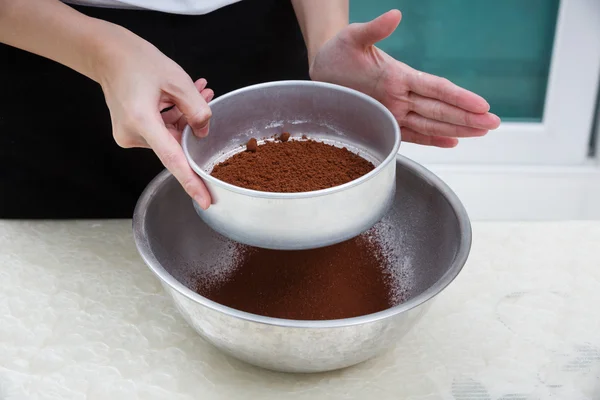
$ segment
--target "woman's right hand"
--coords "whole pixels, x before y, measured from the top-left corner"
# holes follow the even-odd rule
[[[111,117],[114,140],[123,148],[142,147],[151,148],[169,171],[173,174],[187,192],[204,210],[211,205],[210,194],[202,181],[189,165],[180,144],[183,129],[188,123],[196,135],[202,137],[207,135],[211,113],[208,103],[214,95],[211,89],[206,88],[207,83],[204,78],[194,82],[182,68],[145,40],[118,26],[113,25],[101,43],[106,43],[97,53],[103,56],[94,60],[95,77],[102,87]]]

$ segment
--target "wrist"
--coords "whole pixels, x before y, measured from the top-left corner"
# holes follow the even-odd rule
[[[83,45],[86,49],[84,54],[85,60],[86,75],[93,80],[102,85],[113,68],[113,64],[122,57],[119,53],[121,52],[122,41],[118,37],[124,33],[120,30],[126,31],[125,29],[107,22],[95,19],[91,19],[90,24],[90,29],[88,29],[83,41]]]
[[[312,37],[306,39],[306,44],[308,56],[309,66],[312,66],[315,58],[318,53],[323,46],[330,40],[334,37],[346,26],[347,26],[347,22],[340,21],[336,24],[325,29]]]
[[[306,42],[309,64],[311,68],[318,53],[325,44],[336,36],[341,31],[348,26],[349,22],[347,13],[342,13],[340,14],[331,16],[327,24],[322,24],[319,29],[315,28],[311,35],[307,35]]]
[[[322,47],[348,25],[349,21],[349,0],[292,0],[292,4],[294,8],[306,45],[308,55],[309,67],[313,64],[315,58]]]
[[[88,51],[86,53],[86,63],[89,77],[104,87],[111,77],[120,70],[127,64],[128,60],[147,45],[151,46],[149,43],[132,32],[118,25],[104,21],[94,19],[93,25],[86,43]]]

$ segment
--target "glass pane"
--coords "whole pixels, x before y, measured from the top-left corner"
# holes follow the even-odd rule
[[[386,52],[417,69],[445,77],[462,86],[481,94],[490,102],[493,111],[505,119],[539,121],[542,117],[557,15],[560,0],[377,0],[350,0],[351,21],[361,22],[369,20],[392,8],[401,9],[404,18],[394,34],[379,45]]]

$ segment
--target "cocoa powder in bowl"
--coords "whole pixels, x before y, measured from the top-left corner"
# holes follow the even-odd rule
[[[235,243],[235,255],[228,266],[221,266],[227,273],[218,280],[203,276],[197,278],[195,290],[201,295],[216,302],[239,310],[270,317],[300,320],[321,320],[351,318],[384,310],[404,301],[405,293],[394,272],[396,260],[377,237],[377,232],[375,227],[369,232],[337,245],[317,249],[297,251],[279,251],[255,248]],[[205,266],[212,269],[217,266]]]
[[[278,141],[269,141],[257,146],[254,138],[248,142],[246,151],[236,154],[215,166],[210,174],[214,177],[236,186],[260,191],[285,193],[304,192],[319,190],[341,185],[361,177],[376,168],[372,163],[345,148],[341,148],[313,140],[290,140],[289,133],[278,136]]]

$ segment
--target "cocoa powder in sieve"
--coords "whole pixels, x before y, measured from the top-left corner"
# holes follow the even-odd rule
[[[220,281],[197,279],[196,292],[218,303],[240,310],[265,316],[299,320],[319,320],[349,318],[381,311],[403,301],[403,294],[396,289],[390,273],[392,260],[382,245],[372,238],[372,233],[367,233],[345,242],[324,248],[299,251],[279,251],[255,248],[235,243],[237,253],[227,277]]]
[[[257,146],[255,139],[251,139],[248,143],[246,151],[236,154],[213,168],[211,175],[225,182],[244,188],[269,192],[304,192],[318,190],[338,186],[356,179],[366,174],[375,168],[372,163],[346,149],[312,140],[290,140],[289,134],[284,133],[278,137],[279,141],[269,141]]]

